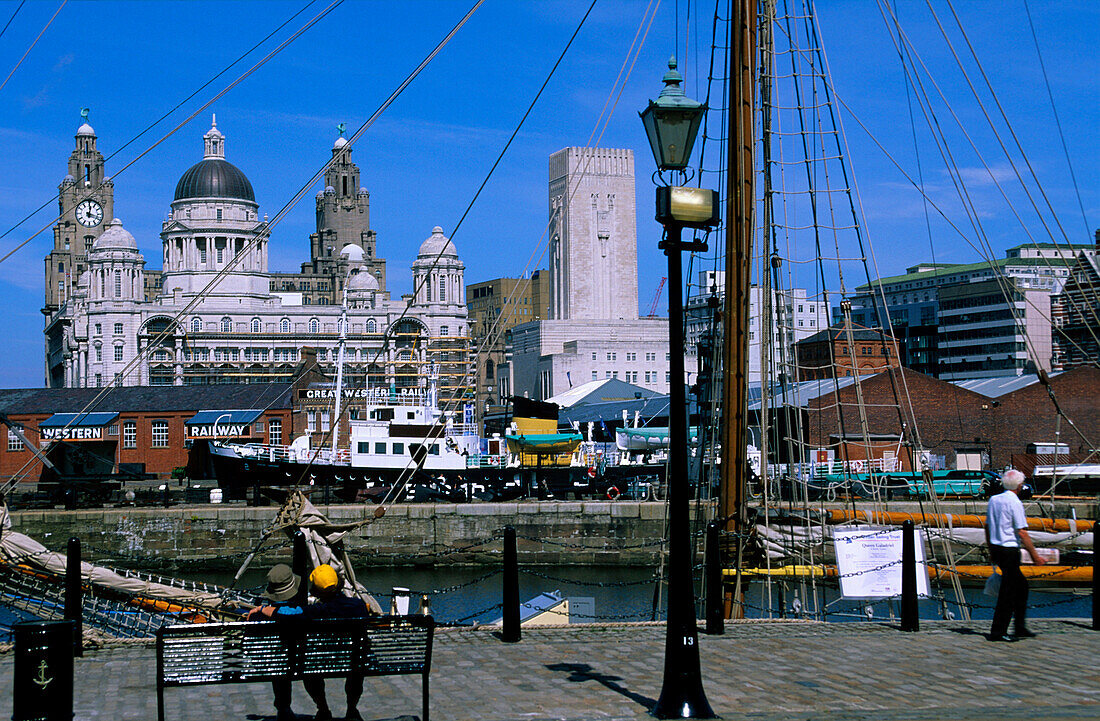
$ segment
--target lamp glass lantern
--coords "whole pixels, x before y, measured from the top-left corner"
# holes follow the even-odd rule
[[[665,86],[656,101],[650,101],[647,107],[640,114],[657,167],[661,170],[685,170],[689,164],[694,143],[702,120],[708,107],[687,97],[680,85],[684,79],[676,69],[677,63],[674,57],[669,60],[669,70],[663,78]]]

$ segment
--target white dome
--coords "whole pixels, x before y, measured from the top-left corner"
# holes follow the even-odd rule
[[[324,192],[325,195],[335,195],[336,192],[334,187],[330,185],[325,187]]]
[[[337,150],[347,145],[348,141],[342,136],[341,136],[336,139],[333,146],[333,150]]]
[[[360,196],[364,196],[369,195],[369,194],[368,190],[364,187],[360,187],[356,193]]]
[[[95,132],[93,128],[86,122],[78,128],[77,132],[77,136],[95,136]]]
[[[350,261],[354,263],[362,262],[364,260],[365,256],[364,250],[359,246],[352,244],[346,244],[340,251],[340,255],[345,257]]]
[[[75,183],[75,179],[71,174],[67,174],[63,179],[62,183],[67,184],[71,184]]]
[[[348,285],[349,291],[378,291],[380,287],[378,280],[365,269],[364,269],[352,275]]]
[[[418,257],[425,258],[434,258],[441,255],[454,257],[458,256],[456,249],[449,239],[443,234],[443,230],[439,225],[433,228],[431,236],[424,240],[419,250]]]
[[[119,219],[115,218],[108,224],[106,229],[100,237],[93,243],[92,250],[95,251],[109,249],[120,249],[137,251],[138,249],[134,236],[123,228],[122,223]]]

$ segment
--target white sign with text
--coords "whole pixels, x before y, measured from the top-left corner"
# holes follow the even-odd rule
[[[857,600],[868,600],[900,597],[902,584],[902,529],[858,527],[860,528],[835,528],[834,538],[842,598]],[[929,597],[929,583],[922,538],[918,531],[916,535],[915,553],[917,568],[917,597]]]

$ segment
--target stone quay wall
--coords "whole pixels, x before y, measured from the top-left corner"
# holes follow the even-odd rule
[[[666,530],[664,502],[558,502],[394,505],[387,508],[384,516],[348,533],[344,542],[357,565],[500,564],[502,544],[501,535],[505,525],[516,528],[519,559],[524,564],[624,565],[652,566],[658,562]],[[64,552],[69,537],[80,538],[85,561],[101,560],[110,565],[152,568],[199,567],[234,571],[260,541],[275,515],[276,507],[252,508],[235,505],[208,505],[164,508],[117,508],[93,510],[32,510],[11,512],[13,529],[34,538],[52,550]],[[376,506],[336,505],[320,508],[333,523],[353,523],[372,518]],[[280,532],[268,540],[254,562],[262,567],[291,557],[290,539]],[[707,508],[692,509],[693,518],[707,516]]]

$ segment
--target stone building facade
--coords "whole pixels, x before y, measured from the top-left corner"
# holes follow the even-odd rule
[[[634,162],[632,150],[570,147],[553,154],[549,159],[550,320],[609,319],[633,320],[638,317],[637,255]]]
[[[413,269],[418,291],[394,303],[385,287],[385,261],[378,257],[375,234],[370,230],[366,191],[357,186],[359,174],[344,140],[338,137],[326,175],[326,188],[317,197],[317,230],[311,239],[311,259],[299,274],[286,274],[298,284],[313,283],[312,292],[274,290],[278,276],[268,270],[269,227],[260,214],[251,183],[238,168],[226,160],[226,138],[215,125],[203,136],[204,157],[181,176],[161,233],[163,266],[157,297],[148,300],[145,260],[135,239],[117,218],[105,220],[106,229],[92,241],[78,282],[56,310],[46,309],[47,384],[55,388],[116,385],[188,385],[292,381],[304,348],[315,348],[319,370],[333,376],[345,290],[348,308],[345,377],[348,386],[403,387],[424,386],[435,377],[443,400],[467,396],[469,360],[462,260],[439,226],[423,242]],[[85,140],[95,135],[83,127],[77,137],[78,154]],[[63,238],[70,230],[65,217],[54,234]]]
[[[593,380],[615,378],[661,393],[668,393],[668,321],[664,318],[638,318],[637,237],[633,151],[623,149],[585,148],[570,147],[553,154],[549,160],[549,307],[547,319],[514,326],[508,342],[508,373],[502,381],[502,395],[524,395],[541,401]],[[688,365],[689,380],[695,366]]]

